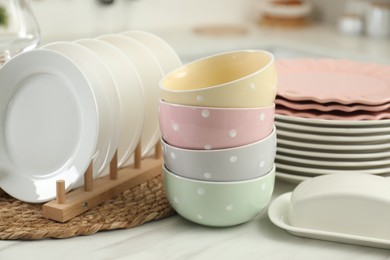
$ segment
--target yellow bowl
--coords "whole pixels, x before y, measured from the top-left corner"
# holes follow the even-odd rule
[[[167,74],[160,82],[160,88],[162,92],[162,99],[167,102],[185,105],[217,107],[232,107],[236,108],[245,107],[256,107],[271,106],[274,102],[276,94],[277,77],[274,62],[274,57],[271,53],[261,50],[241,50],[228,52],[211,56],[191,62]]]

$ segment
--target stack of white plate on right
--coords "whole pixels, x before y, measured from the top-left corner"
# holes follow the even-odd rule
[[[324,174],[355,173],[386,175],[390,173],[390,66],[360,62],[330,59],[292,59],[277,61],[277,67],[279,80],[276,107],[275,123],[277,128],[278,144],[276,159],[277,177],[286,181],[298,183],[309,178]]]

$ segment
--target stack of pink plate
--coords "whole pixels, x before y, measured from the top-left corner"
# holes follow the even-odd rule
[[[276,105],[275,123],[277,127],[278,145],[276,160],[277,176],[282,179],[292,182],[298,182],[318,175],[344,173],[348,172],[385,175],[390,172],[390,66],[353,61],[329,59],[292,59],[290,60],[280,60],[276,63],[278,75],[278,94],[275,101]]]

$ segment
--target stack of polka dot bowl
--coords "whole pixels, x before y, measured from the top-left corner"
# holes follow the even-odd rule
[[[276,131],[274,125],[274,104],[276,92],[276,73],[273,54],[260,50],[243,50],[229,52],[211,56],[187,64],[166,75],[160,83],[162,97],[159,108],[159,118],[162,135],[162,146],[164,161],[163,169],[165,190],[168,200],[177,213],[189,220],[206,226],[231,226],[246,222],[254,218],[269,202],[273,191],[275,176]]]

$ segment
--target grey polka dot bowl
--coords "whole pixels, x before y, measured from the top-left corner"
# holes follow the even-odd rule
[[[220,181],[224,182],[229,181],[238,181],[247,180],[259,177],[266,174],[273,166],[276,154],[276,130],[274,126],[272,132],[266,137],[254,143],[248,145],[224,149],[210,150],[193,150],[180,148],[167,144],[162,138],[162,147],[164,162],[167,168],[177,175],[193,179],[209,181]]]
[[[223,53],[203,58],[189,63],[165,75],[160,82],[160,86],[162,99],[170,103],[198,106],[217,107],[254,107],[271,106],[274,102],[276,94],[277,76],[274,60],[274,56],[269,52],[261,50],[241,50]]]
[[[160,100],[159,111],[159,121],[163,139],[169,144],[177,147],[189,149],[207,149],[205,150],[228,148],[246,145],[262,139],[269,135],[273,128],[275,105],[257,108],[224,108],[202,107],[179,105],[170,103]]]
[[[181,177],[171,172],[164,167],[163,170],[165,193],[171,205],[179,215],[193,222],[207,226],[222,227],[237,225],[251,220],[263,210],[269,202],[273,193],[275,177],[275,165],[271,170],[263,176],[251,180],[235,182],[216,182],[202,181]]]

